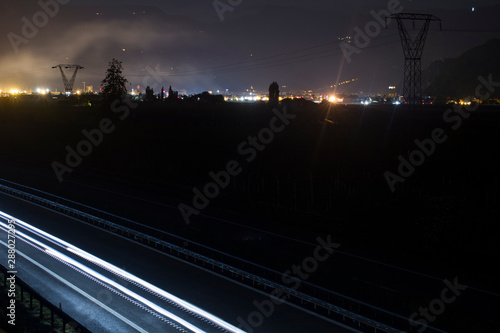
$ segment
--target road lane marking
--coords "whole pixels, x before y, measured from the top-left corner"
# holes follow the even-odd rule
[[[264,291],[255,288],[225,276],[219,274],[213,271],[190,262],[188,262],[180,258],[151,247],[123,236],[116,234],[106,230],[101,230],[117,237],[122,238],[127,241],[134,243],[147,249],[158,253],[169,258],[203,271],[212,275],[218,278],[223,279],[227,281],[259,294],[277,299],[277,298]],[[363,332],[353,328],[342,323],[326,317],[322,315],[309,310],[294,304],[287,301],[279,300],[289,306],[325,321],[331,323],[335,325],[357,333],[361,333]],[[94,227],[96,226],[90,225],[88,225]]]
[[[204,318],[210,322],[230,332],[241,333],[245,332],[206,311],[159,288],[109,263],[58,238],[19,219],[15,219],[17,223],[29,232],[35,235],[40,236],[49,241],[97,265],[115,274],[135,283],[160,295],[188,311]],[[108,285],[112,286],[129,296],[157,312],[194,332],[203,333],[205,332],[187,321],[169,311],[166,310],[145,298],[113,281],[101,274],[60,252],[38,241],[18,230],[18,236],[22,239],[26,239],[44,249],[45,252],[67,264],[73,266]],[[7,216],[14,219],[13,217],[0,211],[0,216]]]
[[[149,333],[128,319],[104,304],[76,286],[70,282],[61,277],[49,269],[42,265],[37,262],[25,254],[17,250],[17,254],[23,257],[36,266],[43,270],[51,276],[75,291],[81,295],[94,303],[110,313],[139,332],[144,333]],[[7,244],[0,240],[1,245],[7,246]]]

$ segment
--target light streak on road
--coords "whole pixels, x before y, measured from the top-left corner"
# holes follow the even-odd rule
[[[44,266],[27,255],[20,251],[16,250],[16,254],[22,257],[27,261],[45,272],[61,283],[87,299],[91,302],[98,306],[117,318],[137,331],[143,333],[149,333],[127,318],[90,295],[70,282]],[[6,247],[9,246],[4,242],[0,240],[0,244]]]
[[[206,311],[159,288],[91,254],[29,224],[0,211],[0,218],[8,220],[15,220],[17,226],[22,228],[60,247],[113,273],[131,281],[151,292],[159,295],[171,301],[186,310],[202,317],[214,324],[230,332],[237,333],[245,333],[244,331],[207,312]],[[75,267],[106,284],[111,286],[119,290],[137,301],[194,332],[200,333],[204,333],[204,331],[174,314],[101,274],[47,245],[16,229],[16,237],[24,239],[33,244],[35,244],[47,253],[61,261]],[[7,224],[0,222],[1,229],[7,230]]]

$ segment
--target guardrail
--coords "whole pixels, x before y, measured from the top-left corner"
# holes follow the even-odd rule
[[[409,325],[412,321],[403,316],[363,302],[305,281],[301,281],[300,291],[284,286],[276,281],[281,281],[282,273],[189,240],[149,226],[142,224],[45,192],[1,179],[0,181],[8,183],[10,186],[0,184],[0,192],[34,203],[49,209],[94,225],[106,230],[142,243],[156,249],[176,256],[190,262],[215,271],[220,274],[269,292],[276,290],[281,292],[289,297],[287,301],[295,303],[321,314],[367,332],[417,332],[418,323],[414,322],[415,326]],[[439,329],[428,326],[425,332],[432,332],[447,333]],[[26,189],[37,194],[28,193]],[[24,190],[10,187],[15,186]],[[190,249],[185,248],[188,243]]]
[[[26,327],[29,321],[28,314],[35,320],[43,322],[51,328],[51,333],[59,332],[68,333],[92,333],[82,325],[74,320],[71,316],[67,314],[62,310],[48,301],[17,276],[15,282],[16,288],[16,299],[21,302],[17,306],[25,306],[27,309],[16,309],[25,316],[16,318],[17,323],[16,324],[17,327]],[[2,265],[0,265],[1,284],[2,288],[7,286],[7,282],[8,270]],[[38,331],[42,332],[42,328],[38,327]],[[21,304],[26,301],[26,305]],[[39,306],[35,306],[37,302]]]

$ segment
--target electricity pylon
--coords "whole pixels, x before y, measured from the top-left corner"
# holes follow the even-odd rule
[[[60,64],[53,67],[51,68],[59,68],[65,88],[65,92],[70,94],[72,93],[78,70],[85,68],[83,66],[77,65]],[[74,69],[74,72],[72,76],[69,80],[63,70],[63,68],[66,69]]]
[[[390,17],[396,19],[400,36],[405,59],[404,74],[404,83],[403,94],[406,102],[414,108],[422,103],[421,68],[421,59],[424,47],[431,21],[440,21],[440,31],[441,29],[441,20],[434,16],[429,14],[398,13],[400,14],[395,14]],[[415,21],[423,21],[423,25],[419,28],[421,29],[415,38],[412,38],[404,22],[406,20],[412,21],[413,26],[413,30],[415,30]]]

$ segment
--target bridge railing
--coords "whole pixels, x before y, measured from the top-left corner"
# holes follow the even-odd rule
[[[52,333],[60,332],[75,333],[89,333],[91,332],[82,325],[74,320],[71,316],[67,314],[60,308],[52,304],[43,297],[22,280],[17,277],[15,278],[16,292],[17,313],[16,326],[26,327],[27,324],[33,324],[33,320],[38,320],[40,325],[50,326]],[[7,284],[8,270],[3,265],[0,265],[0,286],[5,288],[9,285]],[[38,326],[38,331],[42,332],[42,327]]]

